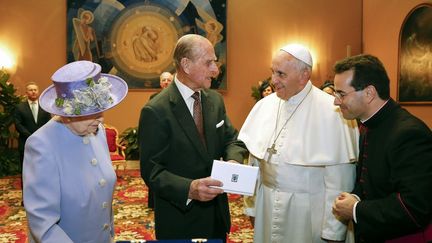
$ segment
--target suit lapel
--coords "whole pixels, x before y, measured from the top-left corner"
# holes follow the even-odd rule
[[[188,137],[192,144],[199,152],[202,157],[206,160],[208,159],[208,155],[205,147],[202,143],[199,137],[199,134],[193,119],[186,105],[186,104],[177,88],[174,83],[169,86],[167,91],[170,93],[170,102],[172,105],[171,107],[172,111],[183,130],[185,135]]]
[[[38,104],[38,109],[37,120],[37,124],[39,125],[43,119],[42,119],[44,115],[44,111],[45,112]]]
[[[37,121],[38,126],[41,120],[41,109],[39,105],[38,106]]]
[[[213,155],[215,153],[214,148],[215,150],[215,140],[217,137],[215,125],[217,121],[217,113],[215,108],[215,104],[211,103],[211,98],[208,92],[202,90],[201,95],[202,103],[203,119],[205,135],[207,146],[208,153],[209,155]]]

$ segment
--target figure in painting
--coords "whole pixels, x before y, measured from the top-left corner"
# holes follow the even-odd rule
[[[189,3],[193,4],[200,18],[195,18],[195,22],[199,29],[205,33],[205,37],[211,42],[214,47],[224,39],[221,33],[223,29],[223,25],[217,20],[216,15],[212,6],[209,0],[186,0],[178,3],[175,13],[179,16],[183,13],[187,7]]]
[[[153,27],[149,26],[143,26],[140,33],[134,37],[132,41],[133,45],[133,50],[135,57],[138,61],[147,62],[152,62],[158,60],[158,53],[160,52],[160,48],[158,42],[159,35],[157,31]]]
[[[427,6],[422,6],[414,11],[408,18],[403,28],[401,40],[400,80],[399,89],[399,101],[432,101],[432,43],[432,8]]]
[[[75,33],[75,39],[73,47],[73,51],[75,60],[84,60],[95,61],[92,53],[92,49],[96,49],[96,54],[99,59],[100,53],[97,42],[96,34],[94,29],[89,25],[94,21],[94,16],[92,12],[88,10],[84,10],[80,8],[77,13],[78,18],[73,18],[72,22]]]

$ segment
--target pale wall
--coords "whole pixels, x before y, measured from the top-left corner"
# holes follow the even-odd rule
[[[395,100],[397,95],[398,59],[398,47],[400,30],[403,22],[407,14],[416,6],[421,3],[432,3],[432,1],[416,0],[388,0],[384,1],[370,0],[363,0],[364,9],[363,12],[363,32],[364,52],[377,56],[382,61],[386,68],[391,81],[391,95]],[[403,106],[409,111],[424,121],[432,129],[432,106],[428,105],[426,106]]]
[[[251,87],[270,75],[270,65],[272,53],[276,51],[280,46],[292,41],[299,41],[311,47],[315,58],[313,80],[316,85],[320,85],[332,73],[331,68],[335,61],[347,56],[347,45],[351,46],[352,55],[361,53],[361,0],[335,0],[327,1],[305,0],[301,1],[293,0],[273,0],[269,1],[255,0],[227,0],[228,61],[228,91],[224,93],[228,113],[234,125],[239,129],[254,103],[251,93]],[[51,84],[50,77],[53,72],[65,63],[66,59],[65,51],[66,41],[66,6],[65,1],[57,0],[0,0],[0,43],[7,44],[18,56],[18,67],[11,80],[19,88],[19,92],[23,94],[24,83],[32,80],[38,82],[43,90]],[[140,109],[147,100],[152,92],[143,92],[131,91],[124,102],[117,107],[105,113],[106,122],[116,126],[120,132],[128,127],[137,125]]]

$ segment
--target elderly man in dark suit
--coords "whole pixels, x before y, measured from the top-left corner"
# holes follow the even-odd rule
[[[355,223],[356,242],[406,242],[415,243],[432,241],[432,133],[426,124],[411,114],[390,98],[389,79],[383,65],[376,57],[369,55],[358,55],[339,61],[335,66],[335,104],[339,106],[345,119],[359,119],[362,124],[361,129],[360,152],[356,184],[352,193],[342,193],[335,201],[333,209],[334,214],[342,219],[349,220],[353,219]]]
[[[213,47],[207,39],[201,36],[192,34],[181,37],[178,41],[174,51],[174,59],[177,73],[173,83],[145,105],[141,112],[139,124],[139,135],[141,174],[146,183],[155,192],[155,227],[157,239],[178,239],[201,238],[225,239],[230,227],[230,217],[227,196],[222,190],[210,186],[221,186],[222,183],[209,177],[214,159],[234,160],[241,163],[246,153],[243,143],[237,140],[237,133],[227,116],[223,100],[220,94],[209,89],[212,78],[218,75],[218,68],[215,62],[216,58]]]
[[[51,119],[51,115],[42,109],[40,107],[38,102],[39,94],[39,89],[36,83],[30,81],[26,86],[26,92],[27,100],[22,102],[17,105],[15,111],[14,115],[15,121],[15,126],[19,134],[19,144],[20,164],[20,168],[22,168],[23,159],[24,151],[24,146],[26,141],[29,136],[46,123]]]

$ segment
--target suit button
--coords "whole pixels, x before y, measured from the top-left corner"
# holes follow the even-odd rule
[[[104,224],[103,226],[103,230],[108,230],[109,229],[109,225],[108,224]]]
[[[91,161],[91,163],[93,166],[97,165],[97,159],[93,158]]]
[[[106,180],[105,179],[101,179],[99,182],[99,185],[102,187],[106,185]]]
[[[102,204],[102,208],[108,208],[108,203],[107,202],[103,202]]]

